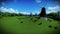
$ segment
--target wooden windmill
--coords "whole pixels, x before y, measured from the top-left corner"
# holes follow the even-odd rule
[[[39,15],[40,19],[48,20],[47,19],[46,12],[46,8],[44,7],[42,7],[41,12]]]
[[[45,7],[42,7],[41,12],[39,15],[41,17],[46,17],[46,11]]]
[[[39,14],[40,19],[47,20],[46,12],[46,8],[45,7],[47,5],[47,1],[45,5],[43,5],[43,7],[39,6],[41,9],[42,7],[41,12]]]

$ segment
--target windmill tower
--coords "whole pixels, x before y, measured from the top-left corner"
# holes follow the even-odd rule
[[[46,8],[44,7],[42,7],[41,12],[39,15],[40,19],[47,20],[46,12]]]
[[[41,12],[39,15],[41,17],[46,17],[46,11],[45,7],[42,7]]]

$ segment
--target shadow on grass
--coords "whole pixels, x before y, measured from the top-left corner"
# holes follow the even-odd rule
[[[0,34],[9,34],[4,30],[2,29],[4,28],[0,28]]]
[[[5,30],[2,28],[0,28],[0,34],[16,34],[13,32],[9,32]]]
[[[55,28],[56,31],[53,32],[53,34],[60,34],[60,25],[59,28],[56,30]]]

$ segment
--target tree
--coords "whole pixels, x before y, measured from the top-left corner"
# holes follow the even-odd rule
[[[35,16],[37,16],[37,13],[35,13]]]
[[[47,15],[48,17],[58,21],[60,21],[60,12],[59,14],[57,13],[51,13]]]
[[[20,16],[24,16],[24,14],[19,13],[18,15]]]
[[[31,11],[30,16],[33,16]]]
[[[11,16],[11,13],[7,12],[4,12],[4,16]]]
[[[3,16],[3,12],[0,11],[0,18],[4,17]]]

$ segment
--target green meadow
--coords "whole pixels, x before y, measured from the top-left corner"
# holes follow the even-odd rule
[[[52,19],[48,18],[48,20],[44,20],[36,18],[36,16],[14,16],[10,17],[6,17],[0,18],[0,28],[1,34],[60,34],[60,23],[59,22]]]

